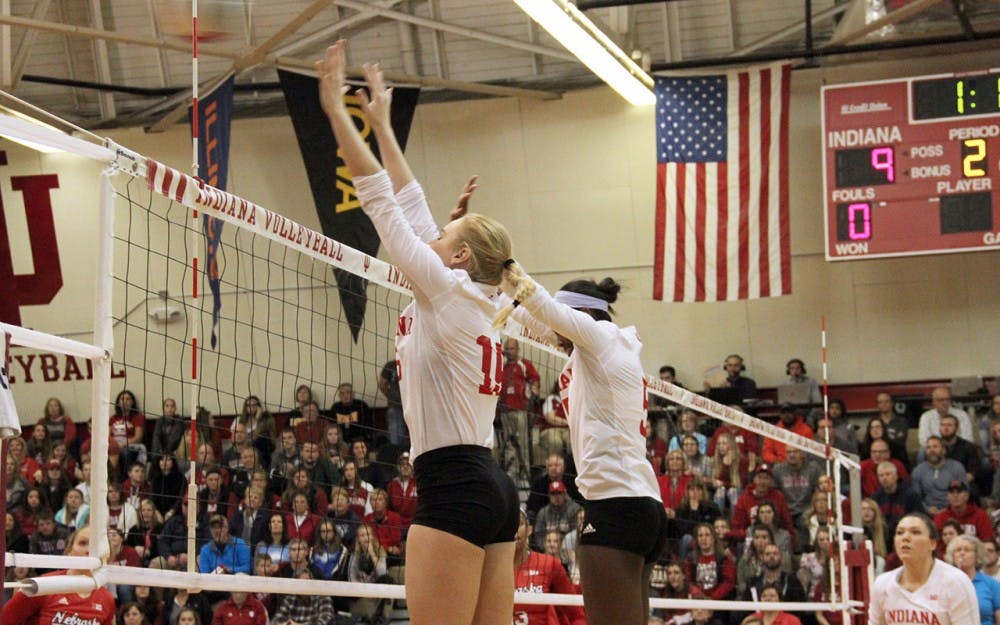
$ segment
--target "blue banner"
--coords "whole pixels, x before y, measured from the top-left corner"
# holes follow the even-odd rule
[[[230,77],[205,97],[199,100],[198,123],[198,153],[199,177],[212,186],[225,191],[227,184],[231,121],[232,117],[234,76]],[[206,241],[205,270],[213,299],[211,346],[215,350],[217,343],[217,329],[221,308],[221,273],[219,269],[218,258],[223,221],[206,215],[202,218]]]

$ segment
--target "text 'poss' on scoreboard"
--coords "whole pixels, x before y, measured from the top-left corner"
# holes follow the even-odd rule
[[[1000,249],[1000,69],[976,74],[932,76],[823,87],[824,198],[826,209],[826,258],[834,260]]]

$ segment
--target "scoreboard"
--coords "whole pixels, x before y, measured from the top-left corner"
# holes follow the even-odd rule
[[[1000,250],[1000,68],[976,73],[917,77],[895,80],[827,86],[822,91],[824,194],[827,261],[952,252]]]

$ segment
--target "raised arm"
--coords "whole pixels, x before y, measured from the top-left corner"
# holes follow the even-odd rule
[[[359,132],[346,108],[343,99],[345,88],[345,42],[341,40],[328,48],[324,59],[317,63],[320,80],[320,94],[322,106],[328,117],[345,163],[351,172],[355,187],[365,212],[372,220],[387,250],[416,288],[429,295],[444,291],[454,282],[455,278],[436,253],[417,236],[405,217],[393,193],[391,180]]]
[[[325,58],[316,64],[320,79],[320,98],[322,107],[329,120],[345,163],[354,178],[373,175],[381,171],[382,167],[356,128],[342,97],[346,93],[345,74],[346,62],[345,51],[346,41],[340,40],[327,49]]]
[[[379,65],[365,63],[363,68],[367,84],[367,90],[359,90],[357,94],[362,109],[371,127],[379,146],[381,160],[393,184],[394,193],[398,193],[415,178],[397,141],[391,125],[391,114],[392,88],[386,87],[382,71]]]
[[[518,304],[512,310],[517,311],[521,306],[536,320],[554,332],[567,338],[581,348],[596,352],[608,345],[608,334],[593,317],[586,313],[554,300],[550,294],[521,269],[517,263],[513,263],[505,269],[505,278],[502,284],[503,291]],[[511,312],[509,307],[498,312],[495,323],[502,323]],[[516,313],[515,319],[521,320],[523,313]]]

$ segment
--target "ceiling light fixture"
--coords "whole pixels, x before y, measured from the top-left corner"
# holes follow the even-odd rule
[[[599,77],[633,105],[651,105],[655,103],[652,78],[568,0],[513,0],[517,5]]]

